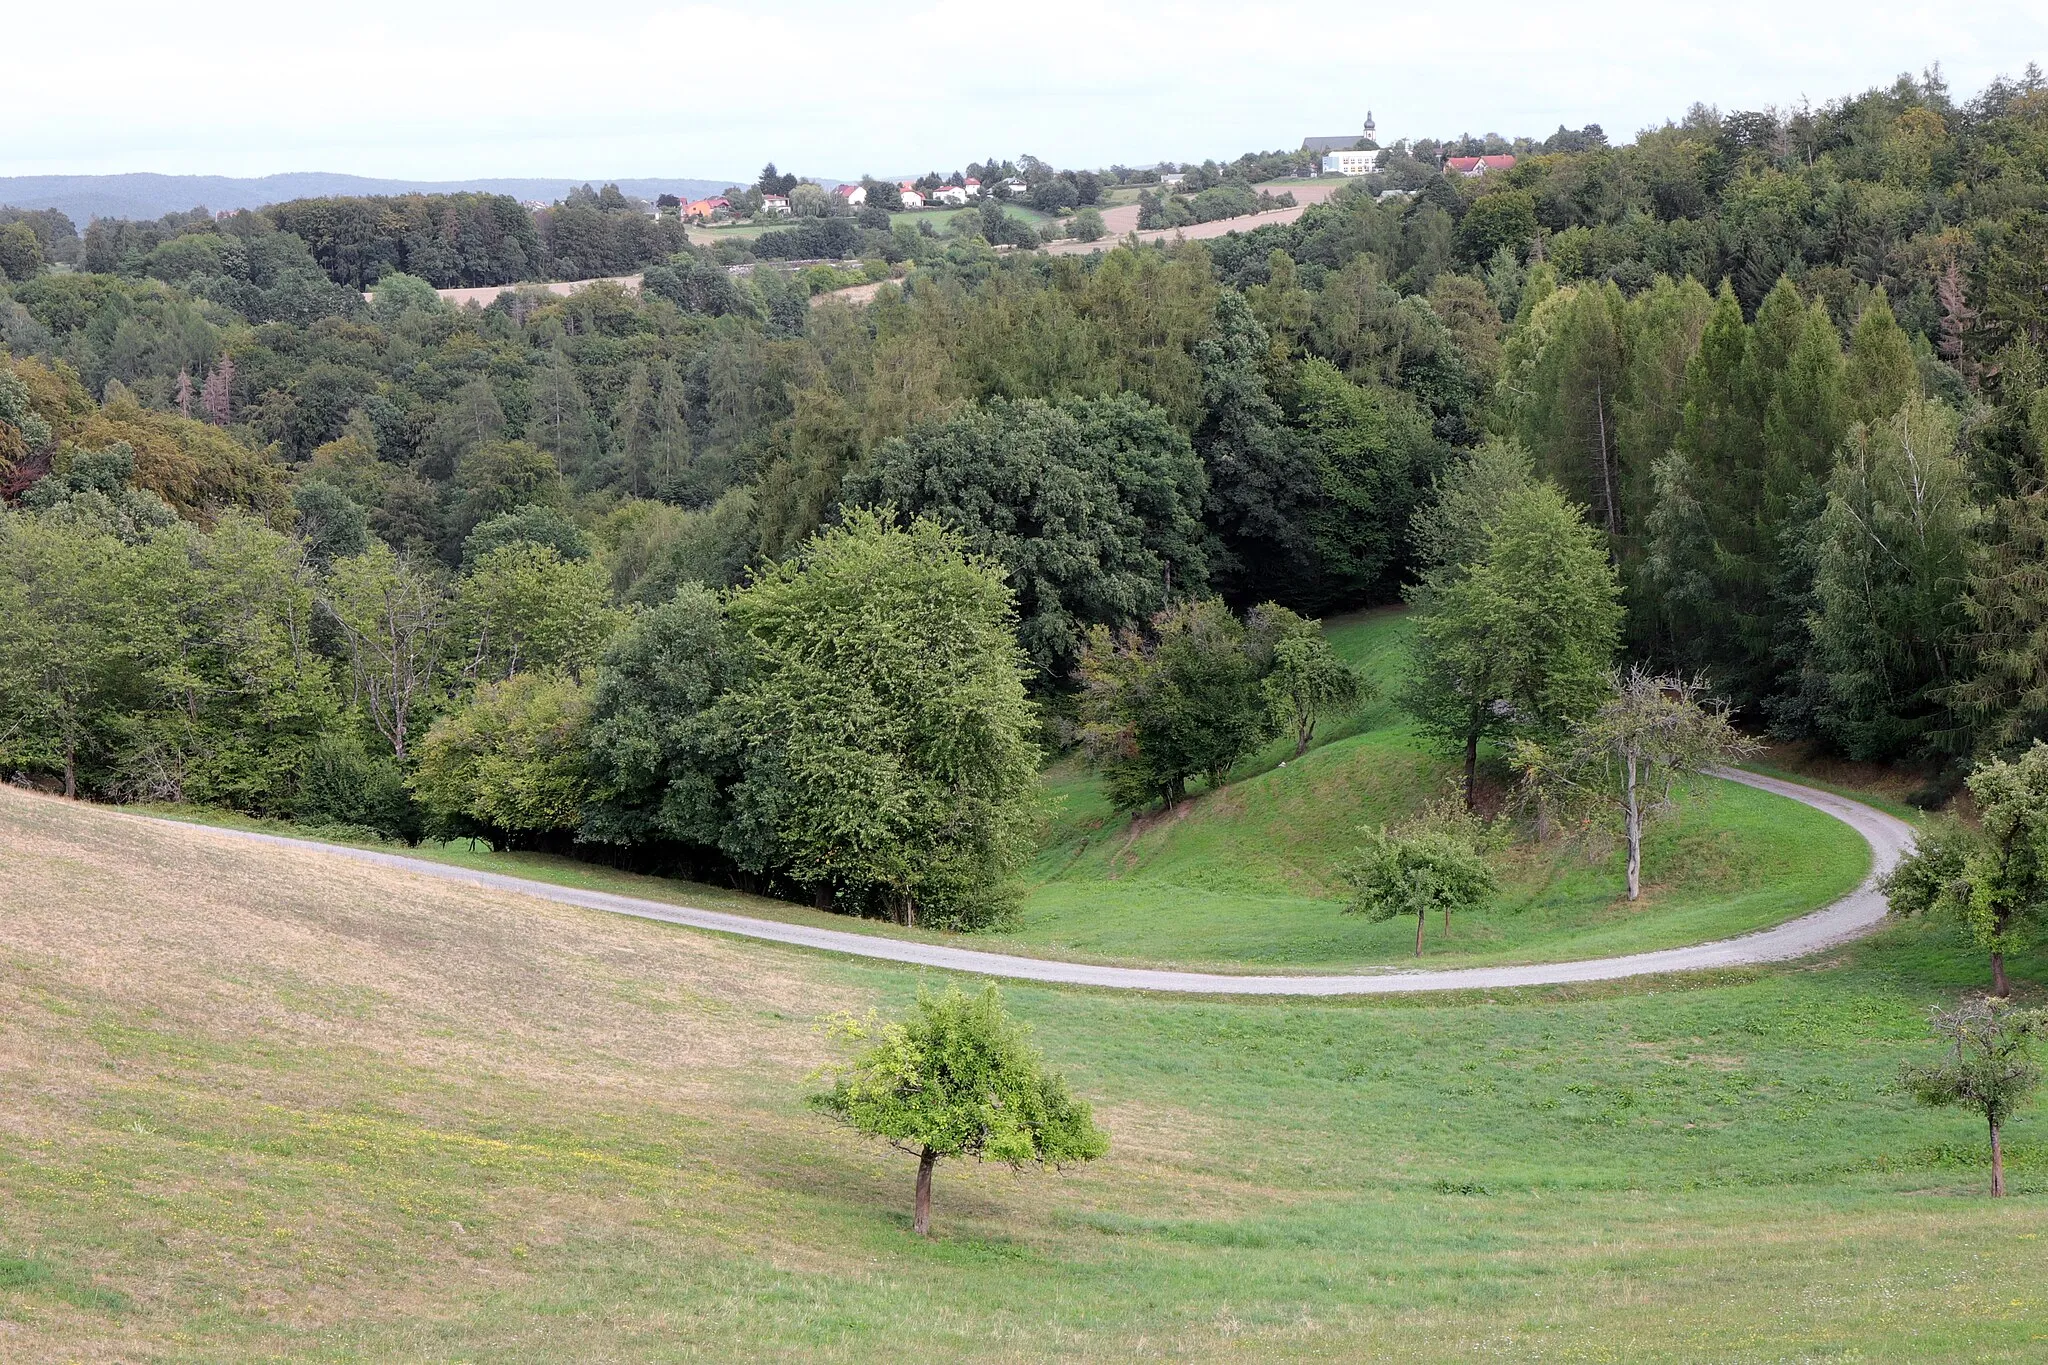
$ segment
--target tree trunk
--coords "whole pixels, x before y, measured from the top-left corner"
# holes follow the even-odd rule
[[[2006,973],[2003,953],[1995,951],[1991,955],[1991,963],[1993,979],[1993,995],[2001,999],[2010,998],[2010,984]]]
[[[2005,1191],[2000,1125],[1993,1120],[1989,1125],[1990,1133],[1992,1176],[1992,1185],[1991,1192],[1993,1197],[2004,1197]]]
[[[1418,958],[1423,955],[1424,947],[1424,932],[1426,920],[1426,909],[1418,909],[1417,926],[1414,954]]]
[[[1468,811],[1476,810],[1476,766],[1479,735],[1476,728],[1469,731],[1466,740],[1464,760],[1464,791],[1465,803]]]
[[[1306,751],[1312,739],[1313,723],[1305,727],[1297,727],[1297,741],[1294,753],[1295,758],[1299,759]]]
[[[65,752],[64,783],[64,796],[69,799],[75,799],[77,791],[76,784],[75,741],[67,737]]]
[[[1637,759],[1632,753],[1626,759],[1626,833],[1628,850],[1627,867],[1628,898],[1632,903],[1640,898],[1640,887],[1642,821],[1637,789]]]
[[[932,1176],[938,1154],[927,1144],[920,1157],[915,1189],[914,1232],[921,1237],[929,1237]]]

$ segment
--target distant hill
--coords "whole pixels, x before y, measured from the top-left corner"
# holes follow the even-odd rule
[[[58,208],[82,228],[93,217],[150,219],[200,206],[216,211],[250,208],[305,197],[390,195],[413,192],[482,192],[504,194],[523,200],[555,201],[583,182],[602,187],[608,178],[507,178],[446,181],[384,179],[323,172],[296,172],[253,178],[143,173],[0,177],[0,205],[29,209]],[[678,177],[613,179],[624,193],[650,200],[662,193],[698,198],[726,188],[733,180]]]

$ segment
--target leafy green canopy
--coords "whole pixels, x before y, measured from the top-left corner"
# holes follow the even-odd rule
[[[1990,953],[1995,993],[2002,997],[2009,993],[2004,967],[2004,955],[2023,950],[2048,919],[2048,745],[2038,741],[2016,760],[1993,759],[1979,765],[1967,782],[1979,810],[1979,826],[1974,829],[1957,823],[1938,827],[1921,840],[1917,852],[1891,873],[1886,885],[1891,907],[1900,914],[1938,913],[1954,916],[1969,925],[1979,945]]]
[[[1127,626],[1162,608],[1178,584],[1183,590],[1205,582],[1208,569],[1202,514],[1207,478],[1186,437],[1161,410],[1132,394],[1098,400],[996,402],[968,409],[884,446],[867,466],[848,478],[841,493],[848,505],[894,505],[907,514],[929,517],[962,533],[969,548],[1002,564],[1017,595],[1020,641],[1045,681],[1063,680],[1074,667],[1085,631],[1092,625]]]
[[[920,1233],[928,1214],[930,1164],[936,1159],[969,1156],[1011,1165],[1061,1165],[1091,1160],[1108,1152],[1109,1138],[1094,1124],[1090,1106],[1070,1093],[1062,1076],[1048,1072],[1022,1026],[1008,1015],[993,983],[972,997],[953,986],[936,995],[922,988],[908,1018],[875,1029],[850,1026],[856,1036],[871,1039],[871,1047],[837,1075],[833,1088],[812,1098],[813,1105],[860,1133],[881,1138],[920,1157]]]
[[[479,687],[469,702],[436,718],[421,745],[410,783],[427,815],[430,833],[446,838],[482,836],[495,846],[525,847],[545,835],[565,835],[578,827],[589,786],[584,732],[588,711],[588,691],[563,677],[528,672]]]
[[[1252,631],[1218,598],[1171,605],[1154,616],[1146,633],[1130,629],[1114,635],[1102,625],[1091,631],[1081,664],[1083,740],[1093,761],[1104,771],[1109,798],[1122,809],[1135,809],[1156,800],[1170,805],[1184,798],[1189,780],[1199,775],[1220,786],[1232,767],[1274,734],[1277,720],[1274,695],[1265,681],[1272,667],[1274,615],[1257,619]]]
[[[1498,879],[1486,855],[1477,821],[1448,812],[1438,812],[1401,831],[1382,827],[1362,829],[1361,846],[1344,871],[1353,893],[1347,909],[1379,921],[1409,914],[1416,916],[1415,955],[1422,955],[1427,914],[1433,909],[1441,914],[1444,932],[1448,935],[1454,911],[1479,909],[1498,891]]]
[[[887,513],[856,510],[793,557],[764,571],[728,600],[728,618],[746,639],[750,673],[720,701],[721,722],[738,743],[742,774],[731,795],[743,862],[914,924],[919,917],[955,924],[983,923],[1008,908],[1007,881],[1026,856],[1036,815],[1036,710],[1024,692],[1027,664],[1014,636],[1014,597],[996,564],[969,553],[960,535],[922,518],[899,528]]]
[[[1477,561],[1465,566],[1446,565],[1428,575],[1412,595],[1418,614],[1404,704],[1432,736],[1464,752],[1468,804],[1473,799],[1479,743],[1489,738],[1550,735],[1596,709],[1605,695],[1622,616],[1618,582],[1599,535],[1553,485],[1535,484],[1496,513],[1485,532],[1485,551]],[[1482,512],[1487,502],[1474,500],[1474,512]]]
[[[1978,1000],[1935,1015],[1934,1031],[1948,1046],[1947,1056],[1932,1062],[1903,1064],[1899,1084],[1920,1103],[1932,1107],[1963,1107],[1979,1113],[1988,1123],[1992,1156],[1992,1196],[2005,1194],[2001,1129],[2012,1113],[2029,1099],[2041,1080],[2041,1068],[2032,1055],[2032,1042],[2048,1031],[2048,1016],[2039,1011],[2015,1009],[1995,1001]]]

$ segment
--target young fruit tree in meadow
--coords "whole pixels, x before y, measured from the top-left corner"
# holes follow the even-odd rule
[[[1612,695],[1590,716],[1573,725],[1562,740],[1548,747],[1526,740],[1517,745],[1513,762],[1540,797],[1568,808],[1580,807],[1618,823],[1627,848],[1627,889],[1629,901],[1640,899],[1643,832],[1649,820],[1674,809],[1683,783],[1701,773],[1754,752],[1759,746],[1732,727],[1725,707],[1705,698],[1703,680],[1660,675],[1637,665],[1611,676]]]
[[[1901,863],[1885,881],[1890,907],[1902,916],[1934,912],[1958,918],[1969,925],[1978,945],[1989,952],[1994,994],[2001,999],[2010,995],[2005,956],[2025,949],[2048,916],[2048,746],[2038,741],[2017,760],[1995,759],[1980,765],[1966,782],[1980,812],[1977,830],[1954,824],[1934,829],[1921,839],[1916,854]]]
[[[1345,871],[1354,893],[1347,909],[1380,921],[1412,913],[1416,920],[1415,956],[1422,956],[1427,915],[1433,908],[1442,916],[1442,933],[1448,937],[1454,910],[1478,910],[1498,891],[1498,881],[1486,853],[1487,840],[1479,821],[1461,808],[1434,811],[1401,829],[1369,828],[1362,830],[1362,844]]]
[[[1991,1195],[2001,1198],[2005,1193],[2002,1129],[2009,1116],[2029,1098],[2041,1079],[2041,1068],[2030,1055],[2033,1041],[2048,1031],[2048,1016],[2039,1011],[2016,1009],[1994,1000],[1980,1000],[1934,1015],[1934,1031],[1946,1046],[1946,1054],[1935,1062],[1903,1065],[1900,1085],[1923,1105],[1964,1107],[1983,1116],[1987,1124],[1991,1159]]]
[[[1108,1137],[1094,1125],[1089,1104],[1071,1095],[1062,1076],[1048,1072],[1022,1025],[1010,1018],[993,983],[973,997],[950,985],[942,995],[922,990],[907,1019],[877,1027],[849,1022],[846,1031],[872,1045],[836,1078],[832,1089],[812,1097],[814,1106],[862,1134],[878,1137],[918,1159],[913,1226],[918,1236],[929,1236],[933,1171],[939,1159],[965,1157],[1003,1162],[1018,1170],[1028,1165],[1060,1167],[1097,1158],[1108,1151]]]

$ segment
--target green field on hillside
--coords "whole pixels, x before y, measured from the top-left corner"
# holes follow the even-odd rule
[[[1374,922],[1342,911],[1342,868],[1361,825],[1395,822],[1456,781],[1455,764],[1429,748],[1395,704],[1410,620],[1398,612],[1375,612],[1335,621],[1328,631],[1335,647],[1374,682],[1380,698],[1336,726],[1300,760],[1283,740],[1243,763],[1226,788],[1134,822],[1111,811],[1091,773],[1069,762],[1048,775],[1058,814],[1030,874],[1032,885],[1020,923],[1003,938],[1031,951],[1115,961],[1320,966],[1413,959],[1413,920]],[[1645,841],[1645,899],[1633,907],[1623,900],[1622,851],[1610,841],[1515,845],[1502,856],[1504,892],[1488,910],[1455,920],[1448,940],[1432,922],[1426,955],[1473,962],[1554,960],[1676,946],[1761,928],[1823,904],[1853,888],[1869,872],[1868,848],[1857,834],[1830,817],[1782,797],[1707,779]]]
[[[931,1244],[908,1234],[911,1161],[833,1128],[801,1104],[839,1048],[821,1027],[837,1011],[899,1010],[927,976],[242,845],[0,789],[0,1007],[10,1102],[0,1133],[0,1353],[14,1358],[203,1360],[996,1359],[2039,1360],[2048,1345],[2042,1214],[2048,1203],[2048,1116],[2037,1106],[2007,1130],[2013,1199],[1988,1201],[1981,1129],[1964,1114],[1918,1110],[1891,1087],[1900,1060],[1927,1055],[1926,1010],[1984,982],[1982,958],[1944,924],[1907,924],[1813,962],[1650,983],[1390,1001],[1217,1001],[1011,986],[1005,994],[1114,1139],[1108,1158],[1060,1177],[942,1164]],[[2038,1001],[2048,956],[2017,958],[2021,995]]]

